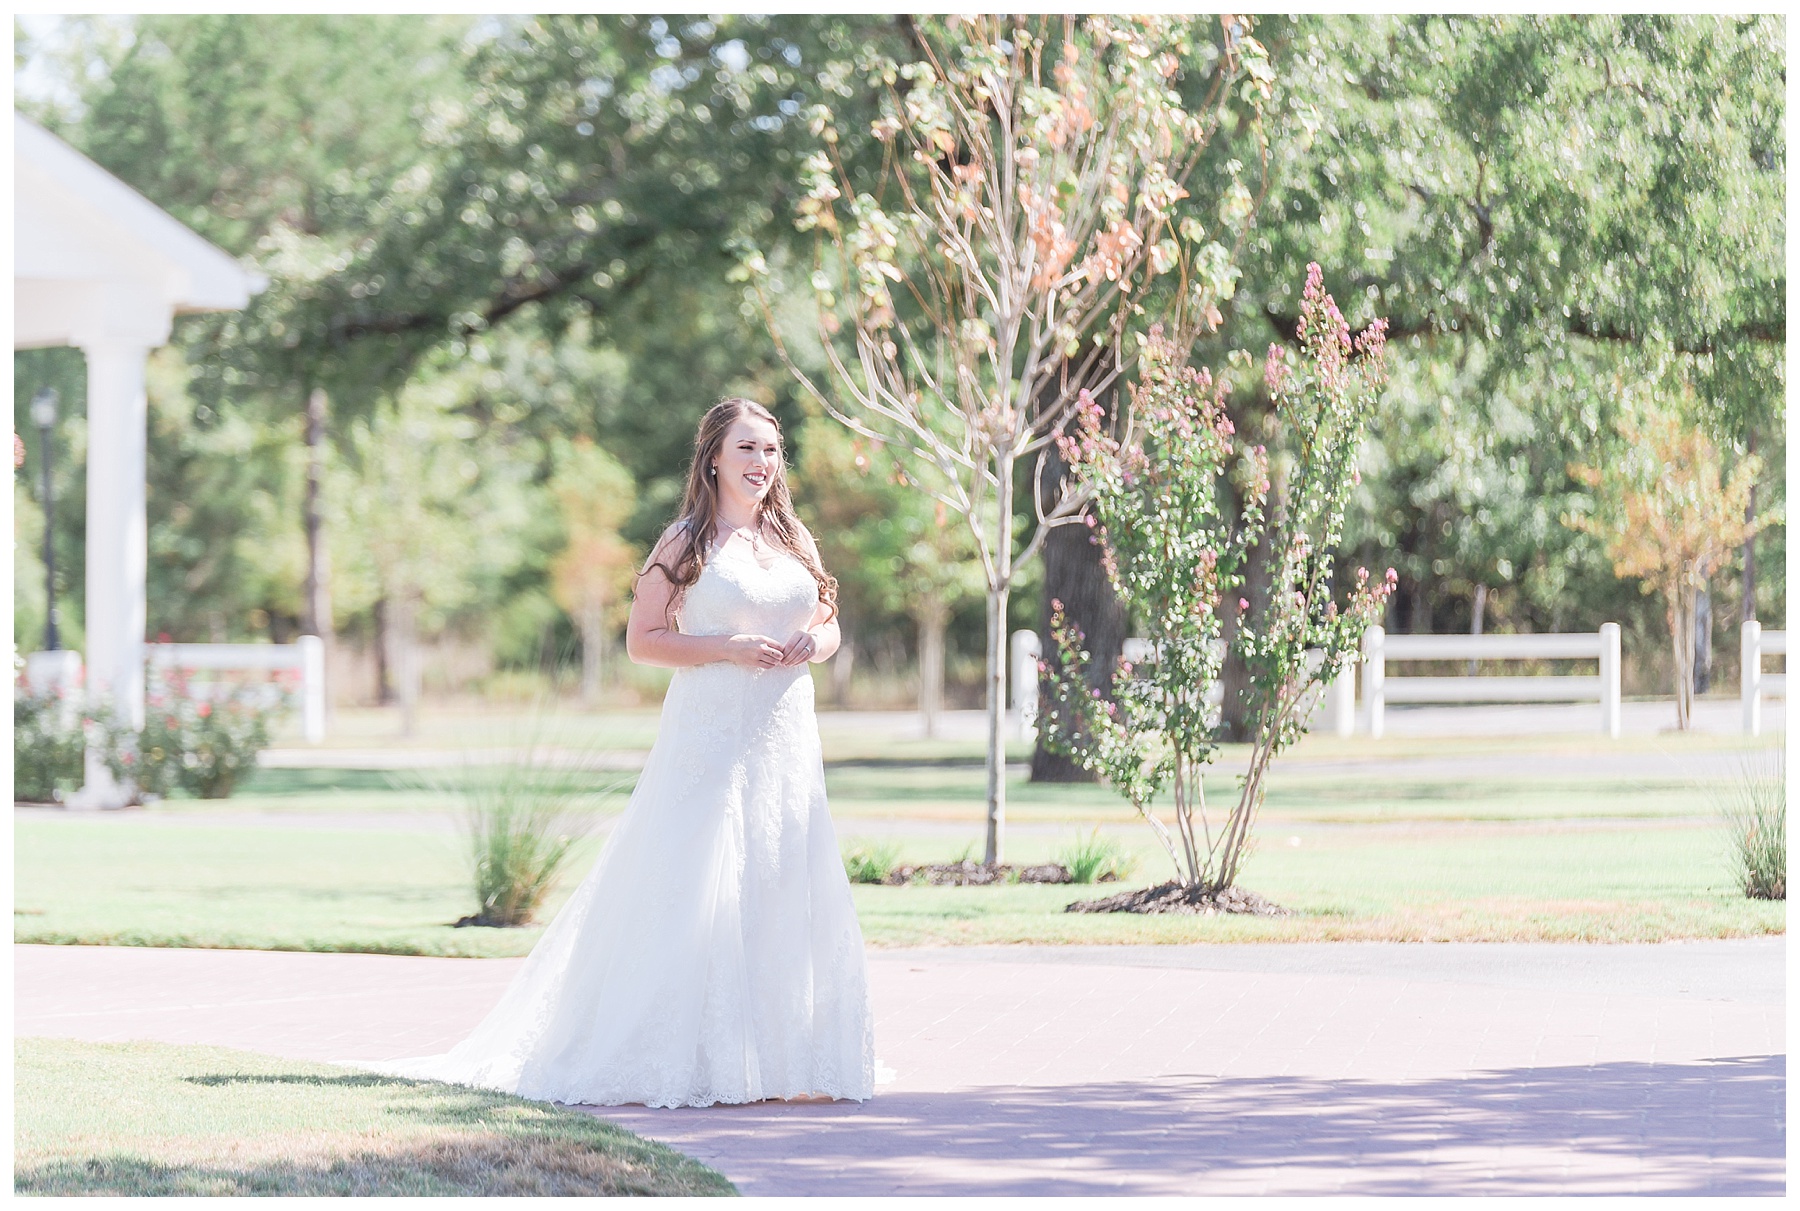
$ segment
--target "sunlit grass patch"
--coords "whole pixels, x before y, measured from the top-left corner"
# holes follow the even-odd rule
[[[1744,900],[1726,829],[1707,785],[1617,777],[1584,779],[1410,776],[1391,770],[1382,778],[1278,773],[1241,883],[1294,912],[1287,920],[1076,917],[1061,911],[1078,889],[1055,887],[857,887],[864,934],[873,945],[1278,940],[1365,938],[1652,940],[1779,933],[1785,920],[1780,903]],[[26,942],[345,951],[484,957],[525,955],[542,928],[452,928],[471,908],[464,853],[446,797],[435,822],[407,815],[425,810],[416,790],[379,791],[362,778],[348,778],[339,790],[320,775],[313,794],[295,793],[312,779],[298,779],[237,817],[171,807],[105,817],[24,811],[15,822],[15,938]],[[863,849],[869,868],[951,862],[981,854],[983,773],[978,766],[830,766],[831,806],[845,850]],[[1150,831],[1114,794],[1100,786],[1039,785],[1010,780],[1005,861],[1021,867],[1069,858],[1069,839],[1098,827],[1132,870],[1113,890],[1162,882],[1175,872]],[[549,921],[589,869],[603,841],[598,833],[577,842],[537,917]],[[338,812],[338,796],[356,799],[360,809]]]
[[[499,1094],[430,1082],[404,1080],[220,1048],[24,1039],[15,1042],[15,1191],[30,1195],[715,1195],[736,1193],[725,1177],[674,1151],[587,1114]]]

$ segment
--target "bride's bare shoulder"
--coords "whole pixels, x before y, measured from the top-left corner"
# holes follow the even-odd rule
[[[816,560],[820,558],[819,546],[810,531],[804,523],[796,521],[796,531],[799,544]]]
[[[643,571],[647,573],[653,570],[673,569],[674,562],[680,555],[690,524],[686,519],[678,519],[665,528],[645,561]]]

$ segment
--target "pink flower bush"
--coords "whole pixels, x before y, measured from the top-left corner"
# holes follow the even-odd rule
[[[1151,627],[1155,657],[1142,663],[1121,662],[1112,673],[1112,698],[1086,688],[1084,639],[1053,601],[1052,628],[1057,657],[1042,662],[1050,686],[1040,723],[1049,742],[1119,789],[1157,831],[1184,885],[1216,891],[1233,885],[1243,860],[1270,760],[1302,732],[1319,688],[1356,652],[1362,631],[1381,611],[1397,580],[1393,572],[1374,586],[1363,568],[1341,602],[1332,591],[1346,499],[1357,479],[1355,458],[1386,379],[1386,324],[1377,319],[1355,338],[1313,263],[1303,292],[1298,351],[1272,345],[1263,367],[1289,469],[1278,490],[1271,482],[1269,450],[1241,440],[1226,407],[1229,383],[1187,363],[1187,353],[1152,327],[1130,391],[1131,426],[1122,440],[1107,434],[1099,407],[1084,399],[1073,429],[1056,441],[1072,474],[1092,495],[1092,525],[1107,576],[1123,603]],[[1252,684],[1245,700],[1254,728],[1250,769],[1228,818],[1216,829],[1206,820],[1198,769],[1216,753],[1219,721],[1206,693],[1220,678],[1227,641],[1243,659]],[[1247,592],[1250,552],[1272,551],[1266,604],[1253,608]],[[1163,792],[1172,791],[1175,828],[1168,829],[1151,808]]]

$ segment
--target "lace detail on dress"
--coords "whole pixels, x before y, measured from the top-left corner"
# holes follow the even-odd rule
[[[874,1091],[873,1033],[861,936],[827,806],[812,683],[807,667],[751,670],[724,662],[676,670],[665,699],[657,738],[631,798],[600,858],[539,942],[498,1005],[466,1040],[445,1056],[370,1066],[568,1103],[695,1106],[815,1093],[860,1100]],[[817,603],[817,584],[801,563],[783,554],[767,569],[738,543],[714,549],[681,606],[680,627],[689,634],[764,633],[783,640],[808,623]]]

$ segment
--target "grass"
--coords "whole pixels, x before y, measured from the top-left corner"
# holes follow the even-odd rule
[[[892,843],[873,843],[853,841],[845,846],[843,858],[847,877],[852,883],[879,884],[884,880],[896,864],[900,848]]]
[[[22,1039],[15,1042],[15,1192],[39,1195],[488,1195],[728,1195],[736,1193],[725,1177],[674,1151],[587,1114],[500,1094],[429,1082],[402,1080],[221,1048]]]
[[[898,888],[861,886],[854,889],[865,937],[874,945],[905,946],[1032,943],[1087,944],[1345,940],[1621,942],[1776,934],[1784,931],[1783,904],[1746,900],[1733,884],[1717,829],[1699,826],[1509,828],[1489,825],[1340,828],[1293,826],[1267,829],[1240,882],[1294,911],[1289,919],[1065,914],[1068,901],[1102,895],[1111,888],[1025,885],[984,888]],[[1131,848],[1140,861],[1136,883],[1158,882],[1172,874],[1166,857],[1139,843]]]
[[[1785,900],[1785,839],[1786,795],[1784,751],[1776,748],[1760,758],[1743,759],[1737,779],[1722,794],[1725,817],[1737,863],[1738,881],[1747,897],[1768,900]]]
[[[454,928],[454,921],[477,910],[468,880],[464,839],[448,828],[440,832],[180,823],[122,820],[58,819],[15,826],[15,942],[363,952],[481,957],[525,954],[542,929]],[[577,841],[567,862],[571,872],[585,872],[598,852],[598,838]],[[560,906],[575,881],[569,876],[553,888],[539,915],[547,921]]]
[[[1116,838],[1100,836],[1099,826],[1095,826],[1091,833],[1077,835],[1071,846],[1057,854],[1057,861],[1069,872],[1072,882],[1079,884],[1091,884],[1109,876],[1121,880],[1129,875],[1137,863]]]
[[[1619,941],[1768,934],[1784,930],[1783,904],[1744,899],[1709,788],[1671,778],[1507,779],[1307,774],[1303,767],[1276,777],[1243,883],[1295,911],[1287,920],[1064,915],[1062,906],[1087,891],[1053,886],[854,888],[866,938],[877,946],[1009,942],[1161,942],[1353,938]],[[230,947],[479,956],[527,953],[541,929],[452,928],[451,923],[474,910],[450,799],[374,781],[365,773],[286,770],[261,772],[242,798],[219,804],[180,801],[122,818],[36,813],[15,825],[15,938],[23,942]],[[834,765],[827,773],[839,835],[887,864],[952,861],[959,851],[980,854],[981,769],[931,763],[917,766]],[[1072,825],[1118,847],[1141,884],[1168,878],[1168,861],[1144,827],[1114,795],[1095,786],[1035,786],[1016,779],[1009,785],[1008,861],[1023,865],[1054,860],[1067,848]],[[538,915],[550,920],[599,851],[598,836],[578,842]]]

